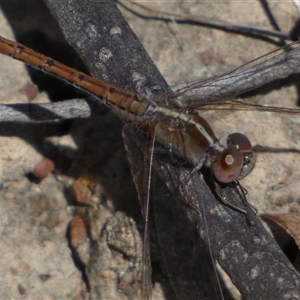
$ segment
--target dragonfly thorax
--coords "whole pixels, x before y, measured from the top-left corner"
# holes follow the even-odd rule
[[[197,165],[202,161],[203,161],[207,154],[207,150],[213,147],[217,140],[212,129],[205,119],[201,117],[198,113],[192,114],[187,114],[165,107],[157,106],[156,110],[159,120],[155,127],[155,134],[159,141],[167,147],[172,148],[172,151],[181,157],[190,161],[193,165]]]

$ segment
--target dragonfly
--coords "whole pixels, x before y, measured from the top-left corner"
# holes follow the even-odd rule
[[[176,99],[179,99],[177,96]],[[266,58],[265,57],[265,59],[266,59]],[[180,148],[179,147],[179,149],[180,149]]]
[[[171,94],[158,99],[148,99],[136,93],[113,86],[70,68],[52,59],[38,53],[20,44],[0,37],[0,52],[70,82],[82,90],[94,95],[100,99],[120,116],[132,122],[136,122],[140,132],[150,132],[150,142],[152,151],[156,138],[163,148],[167,148],[173,157],[177,157],[187,160],[192,167],[191,171],[180,181],[182,186],[177,187],[184,190],[184,185],[188,185],[192,178],[204,165],[210,169],[215,187],[215,191],[219,197],[220,201],[243,214],[248,218],[248,214],[245,210],[230,203],[219,186],[220,183],[229,183],[244,177],[253,169],[255,161],[250,142],[244,135],[237,133],[229,135],[226,146],[221,145],[207,121],[197,111],[208,109],[230,109],[257,110],[299,114],[298,110],[274,107],[266,107],[239,102],[225,101],[220,101],[221,98],[226,100],[232,98],[233,91],[226,85],[226,81],[235,77],[241,81],[241,90],[251,89],[251,83],[247,82],[247,75],[255,71],[263,77],[269,68],[279,61],[285,59],[294,59],[293,53],[298,50],[299,43],[292,44],[285,48],[263,57],[220,77],[216,77],[212,80],[192,84],[184,87]],[[210,103],[199,108],[199,89],[203,89],[200,94],[211,99]],[[144,215],[147,221],[147,208],[150,194],[142,195],[142,203],[144,210]],[[148,227],[146,222],[144,243],[148,243]],[[149,283],[145,290],[144,298],[149,297]],[[191,208],[200,214],[200,210],[191,202]],[[144,252],[144,256],[148,257],[149,253]],[[151,180],[150,172],[147,178]],[[240,190],[245,198],[243,189]],[[244,75],[239,79],[240,74]],[[152,160],[151,153],[149,159]]]
[[[18,43],[0,37],[0,52],[13,58],[19,60],[50,74],[54,75],[71,83],[83,91],[90,93],[100,99],[121,117],[127,120],[138,122],[140,130],[150,132],[152,137],[158,141],[176,155],[188,160],[194,167],[192,173],[198,171],[205,163],[209,166],[214,177],[216,186],[215,190],[222,202],[245,215],[249,223],[247,212],[231,203],[222,192],[218,186],[218,182],[222,183],[237,182],[251,172],[255,163],[255,157],[252,151],[250,142],[247,137],[240,133],[234,133],[228,136],[227,147],[221,145],[210,126],[203,117],[195,111],[189,111],[177,102],[173,107],[169,105],[163,105],[161,101],[147,99],[141,95],[111,85],[100,81],[66,66],[52,59],[38,53]],[[141,200],[144,211],[144,216],[147,221],[147,210],[149,199],[149,193]],[[170,101],[174,95],[169,95],[166,101]],[[145,245],[148,240],[147,234],[145,234]],[[145,232],[148,232],[148,225],[145,225]],[[246,202],[244,190],[242,189],[244,200]],[[189,181],[190,174],[184,181]],[[181,90],[176,93],[181,94]]]

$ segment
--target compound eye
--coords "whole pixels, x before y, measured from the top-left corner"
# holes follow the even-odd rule
[[[227,143],[228,147],[234,147],[238,149],[242,152],[248,152],[252,150],[252,146],[250,140],[244,135],[240,133],[232,133],[234,134],[230,134],[227,139]]]
[[[231,182],[236,179],[239,175],[241,171],[243,164],[243,156],[241,151],[236,148],[233,147],[226,149],[223,151],[217,156],[212,164],[211,168],[214,175],[218,181],[225,183]]]

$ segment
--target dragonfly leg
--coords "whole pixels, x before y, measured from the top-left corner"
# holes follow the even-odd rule
[[[186,203],[189,207],[190,205],[190,208],[196,211],[196,213],[198,213],[201,217],[202,213],[197,206],[196,207],[192,201],[186,201]],[[184,192],[184,188],[181,184],[178,189],[179,189],[180,193],[182,193],[183,195],[187,194]]]
[[[183,180],[182,179],[178,187],[176,188],[180,191],[184,190],[183,189],[183,186],[187,184],[188,184],[188,183],[191,179],[194,174],[200,170],[205,163],[207,159],[205,158],[206,159],[202,160],[185,176]]]
[[[251,226],[253,225],[249,217],[249,215],[247,211],[231,203],[228,199],[224,194],[221,189],[218,183],[214,180],[213,180],[215,187],[215,191],[217,194],[221,202],[225,205],[243,214],[244,215],[249,226]],[[244,201],[247,198],[242,196],[243,202],[245,205],[251,207],[247,200],[246,201],[247,204],[246,205]],[[244,195],[243,193],[242,191],[242,195]]]
[[[193,175],[200,170],[205,162],[205,161],[206,160],[202,161],[188,173],[180,183],[177,188],[180,193],[185,194],[184,190],[184,186],[187,185],[192,178]],[[193,209],[200,215],[202,214],[198,207],[196,207],[192,201],[186,201],[189,206]]]
[[[239,188],[239,189],[241,193],[242,200],[245,206],[249,207],[254,213],[255,215],[259,212],[258,211],[251,203],[249,203],[246,196],[248,192],[247,189],[246,189],[242,186],[238,180],[236,180],[233,182],[236,187]]]
[[[194,174],[199,171],[203,164],[201,162],[201,166],[199,163],[195,168],[194,167],[192,171],[188,173],[184,179],[182,180],[177,188],[178,190],[182,190],[183,186],[189,182]]]

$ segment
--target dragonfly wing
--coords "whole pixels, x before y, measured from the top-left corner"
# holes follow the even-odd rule
[[[269,82],[286,77],[292,74],[300,71],[300,41],[290,44],[285,47],[281,48],[250,62],[230,72],[210,79],[192,83],[178,88],[175,92],[171,94],[165,99],[169,104],[179,106],[183,108],[195,109],[196,108],[214,102],[218,102],[232,99],[239,95],[257,88]]]
[[[199,225],[200,220],[195,214],[192,222],[188,219],[180,204],[182,201],[176,190],[172,193],[164,184],[173,185],[172,176],[168,177],[165,173],[163,183],[159,178],[159,176],[153,175],[154,181],[152,182],[154,193],[155,205],[154,215],[156,229],[160,246],[166,267],[169,279],[178,299],[222,299],[219,286],[210,252],[197,233],[197,226],[204,227]],[[147,190],[146,185],[149,177],[147,165],[150,161],[146,159],[152,139],[147,138],[147,136],[134,129],[131,125],[125,125],[123,131],[124,141],[126,145],[126,149],[131,166],[133,176],[141,203],[143,212],[145,215],[145,209]],[[151,265],[149,249],[149,231],[144,232],[145,249],[144,256],[144,294],[146,298],[151,296]],[[166,151],[158,147],[159,156],[164,156]],[[156,161],[153,165],[160,165],[164,161]]]
[[[214,261],[211,252],[208,240],[208,232],[204,221],[205,215],[204,213],[200,215],[188,205],[179,192],[178,188],[182,179],[176,176],[180,174],[169,168],[169,163],[163,160],[155,160],[154,164],[155,168],[158,172],[160,178],[156,177],[154,181],[155,217],[157,232],[162,253],[170,281],[178,299],[223,299]],[[198,232],[200,227],[203,234],[201,238]],[[195,198],[200,198],[196,194]],[[198,199],[200,203],[202,199]]]
[[[149,241],[148,212],[149,198],[148,190],[150,187],[150,183],[151,177],[149,177],[150,168],[148,150],[150,142],[151,145],[151,134],[145,135],[141,134],[138,136],[132,125],[127,124],[123,128],[123,138],[127,155],[129,161],[134,182],[138,195],[142,210],[142,213],[145,221],[143,243],[142,275],[142,299],[151,299],[152,289],[151,273],[152,273],[150,256]]]

